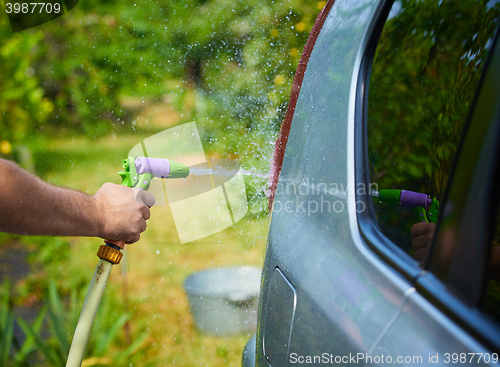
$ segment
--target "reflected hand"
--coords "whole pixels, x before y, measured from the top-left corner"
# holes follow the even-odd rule
[[[412,239],[412,247],[414,250],[414,258],[422,265],[424,264],[428,257],[433,238],[435,233],[436,225],[435,223],[418,223],[414,225],[411,230]]]

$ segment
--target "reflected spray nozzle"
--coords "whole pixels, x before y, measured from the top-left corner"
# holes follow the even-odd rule
[[[373,195],[378,197],[381,202],[395,204],[399,204],[405,207],[416,207],[419,216],[422,221],[436,223],[439,215],[439,203],[436,198],[431,199],[428,195],[407,190],[393,189],[382,189],[376,194]]]
[[[140,188],[147,190],[153,178],[156,177],[167,179],[174,178],[186,178],[189,174],[189,167],[180,163],[166,159],[142,157],[129,157],[123,161],[123,165],[124,171],[117,172],[122,178],[122,185],[129,187]]]
[[[392,189],[383,189],[378,192],[380,201],[389,203],[400,204],[406,207],[422,207],[426,209],[431,205],[432,200],[425,194],[415,192],[406,190]]]

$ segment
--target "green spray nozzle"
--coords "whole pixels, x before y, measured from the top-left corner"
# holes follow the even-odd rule
[[[378,192],[378,194],[379,200],[386,203],[396,204],[400,204],[400,200],[401,192],[403,190],[391,189],[383,189]]]
[[[175,178],[186,178],[189,174],[189,167],[181,163],[172,161],[167,159],[142,157],[129,157],[123,161],[123,171],[118,172],[122,179],[122,185],[129,187],[140,188],[146,190],[149,188],[152,178],[157,177],[166,179]]]
[[[436,198],[431,199],[428,195],[407,190],[395,189],[383,189],[378,192],[378,199],[382,202],[393,204],[399,204],[406,207],[413,207],[417,208],[418,215],[422,221],[436,223],[439,213],[439,203]]]

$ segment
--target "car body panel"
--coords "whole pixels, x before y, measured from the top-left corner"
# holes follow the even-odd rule
[[[368,242],[366,231],[360,233],[360,211],[359,195],[367,195],[372,188],[360,185],[359,169],[356,165],[364,142],[360,136],[367,80],[371,61],[378,36],[392,5],[391,1],[356,0],[335,2],[326,18],[309,59],[295,109],[274,201],[262,281],[256,342],[256,366],[275,366],[338,364],[358,365],[385,365],[380,359],[367,358],[385,355],[395,366],[424,365],[470,365],[470,359],[453,361],[453,354],[485,353],[492,357],[491,351],[438,304],[434,303],[414,285],[429,277],[416,261],[407,256],[402,258],[399,253],[387,256],[385,248],[378,250]],[[369,239],[381,239],[374,226]],[[484,358],[473,365],[487,365]],[[442,292],[449,292],[444,285]]]
[[[289,356],[320,355],[324,353],[347,355],[351,353],[368,352],[377,338],[402,305],[405,293],[412,285],[386,266],[361,243],[359,234],[353,238],[352,229],[348,207],[354,207],[354,173],[348,171],[348,159],[353,159],[353,128],[348,122],[352,117],[354,100],[352,83],[359,68],[360,56],[370,24],[370,19],[380,11],[381,4],[376,1],[336,1],[324,24],[310,58],[297,103],[273,208],[260,302],[260,320],[270,317],[267,309],[271,274],[278,268],[297,292],[297,301],[290,338]],[[271,339],[264,340],[264,324],[260,324],[257,333],[257,365],[266,366],[265,350],[283,347],[278,340],[274,346]]]
[[[417,292],[413,292],[409,297],[402,312],[374,350],[373,356],[383,357],[387,364],[388,358],[392,361],[391,365],[398,366],[426,365],[441,366],[452,364],[456,366],[486,366],[484,355],[491,361],[492,353],[481,345]],[[377,365],[374,360],[373,365]]]

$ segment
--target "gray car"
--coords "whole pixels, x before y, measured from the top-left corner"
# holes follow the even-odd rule
[[[313,29],[296,76],[288,111],[277,144],[271,221],[260,295],[257,333],[245,346],[243,366],[345,365],[444,366],[450,365],[477,366],[497,364],[500,342],[500,220],[498,214],[500,206],[500,48],[499,35],[500,2],[492,0],[432,1],[337,0],[328,2]]]

